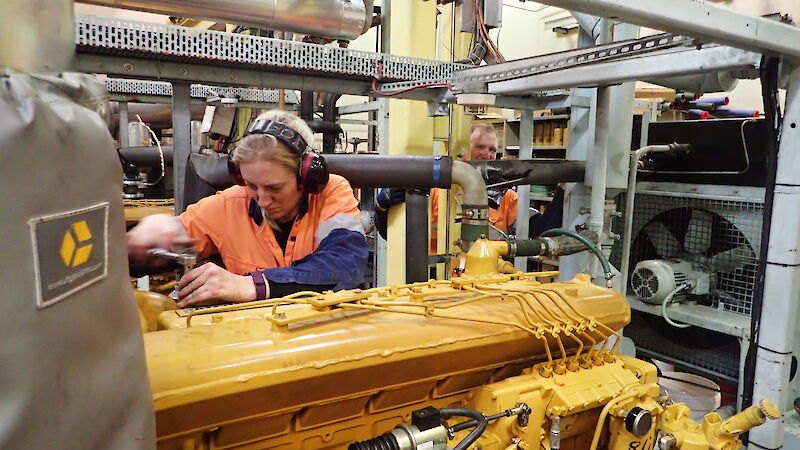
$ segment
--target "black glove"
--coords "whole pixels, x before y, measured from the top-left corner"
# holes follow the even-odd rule
[[[394,205],[404,202],[406,193],[404,189],[390,188],[381,188],[376,191],[375,198],[375,204],[379,209],[384,211]]]

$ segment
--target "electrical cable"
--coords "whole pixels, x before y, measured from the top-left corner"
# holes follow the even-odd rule
[[[382,63],[379,63],[377,73],[375,77],[373,77],[371,88],[373,93],[382,96],[388,97],[422,88],[437,87],[450,87],[449,83],[427,83],[400,90],[388,92],[382,92],[378,91],[377,83],[382,74],[383,67]]]
[[[613,274],[611,271],[610,265],[607,259],[597,247],[597,246],[585,237],[573,231],[561,228],[554,228],[541,233],[540,237],[548,237],[558,235],[562,235],[571,237],[579,241],[588,247],[588,248],[597,258],[602,266],[606,278],[607,286],[610,287],[611,281]]]
[[[780,68],[780,59],[768,56],[763,56],[760,66],[760,77],[767,129],[768,139],[766,143],[767,151],[767,158],[765,196],[763,211],[763,226],[751,313],[751,324],[748,350],[745,358],[743,382],[744,386],[742,397],[742,410],[753,404],[754,384],[761,319],[762,307],[764,299],[764,289],[767,257],[771,232],[771,221],[773,210],[778,157],[782,120],[778,95],[778,83]],[[743,441],[747,441],[747,435],[743,435]]]
[[[679,323],[675,322],[669,318],[667,312],[666,307],[669,302],[673,299],[674,295],[684,289],[689,287],[688,285],[682,284],[670,292],[664,299],[661,304],[661,312],[662,316],[667,323],[672,326],[678,328],[687,328],[691,326],[690,324]]]
[[[161,170],[160,176],[158,177],[156,181],[143,183],[143,185],[148,186],[153,186],[160,182],[164,178],[165,174],[165,166],[164,153],[160,141],[152,129],[148,125],[144,123],[140,116],[137,113],[137,118],[140,123],[147,129],[152,137],[155,141],[159,151]]]

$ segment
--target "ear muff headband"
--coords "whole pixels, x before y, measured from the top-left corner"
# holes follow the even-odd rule
[[[298,156],[302,156],[308,147],[307,143],[301,134],[284,124],[276,121],[263,119],[254,121],[247,129],[245,136],[252,134],[266,134],[274,137],[286,145]]]
[[[326,161],[322,156],[314,152],[306,151],[308,146],[304,138],[297,132],[283,123],[270,120],[263,119],[253,122],[247,129],[245,136],[252,134],[268,134],[280,141],[299,157],[300,163],[298,167],[297,180],[298,188],[303,191],[314,194],[323,190],[329,178]],[[244,181],[238,168],[232,160],[233,150],[228,155],[228,170],[235,184],[244,185]]]

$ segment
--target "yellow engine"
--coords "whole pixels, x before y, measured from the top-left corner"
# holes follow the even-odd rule
[[[631,319],[627,300],[619,293],[593,285],[583,276],[569,282],[546,282],[555,272],[466,277],[393,287],[322,294],[304,292],[289,298],[194,310],[167,310],[170,300],[156,294],[139,294],[143,326],[156,332],[145,333],[146,353],[157,418],[158,447],[164,449],[254,448],[263,449],[450,449],[582,449],[735,449],[740,447],[737,435],[775,415],[769,403],[724,421],[710,413],[701,425],[688,418],[688,408],[660,394],[653,365],[615,353],[617,331]]]

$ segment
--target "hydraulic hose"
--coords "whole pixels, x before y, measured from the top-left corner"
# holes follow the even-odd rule
[[[488,422],[487,418],[479,412],[474,410],[463,408],[446,408],[440,410],[443,417],[451,417],[455,416],[462,417],[467,417],[473,419],[477,422],[477,426],[452,450],[465,450],[479,438],[487,428]]]
[[[611,288],[611,279],[613,275],[611,271],[610,265],[607,259],[597,247],[597,246],[584,236],[576,232],[561,228],[557,228],[555,229],[551,229],[546,231],[541,234],[542,237],[561,235],[569,236],[583,243],[597,258],[602,266],[605,275],[607,287]]]

